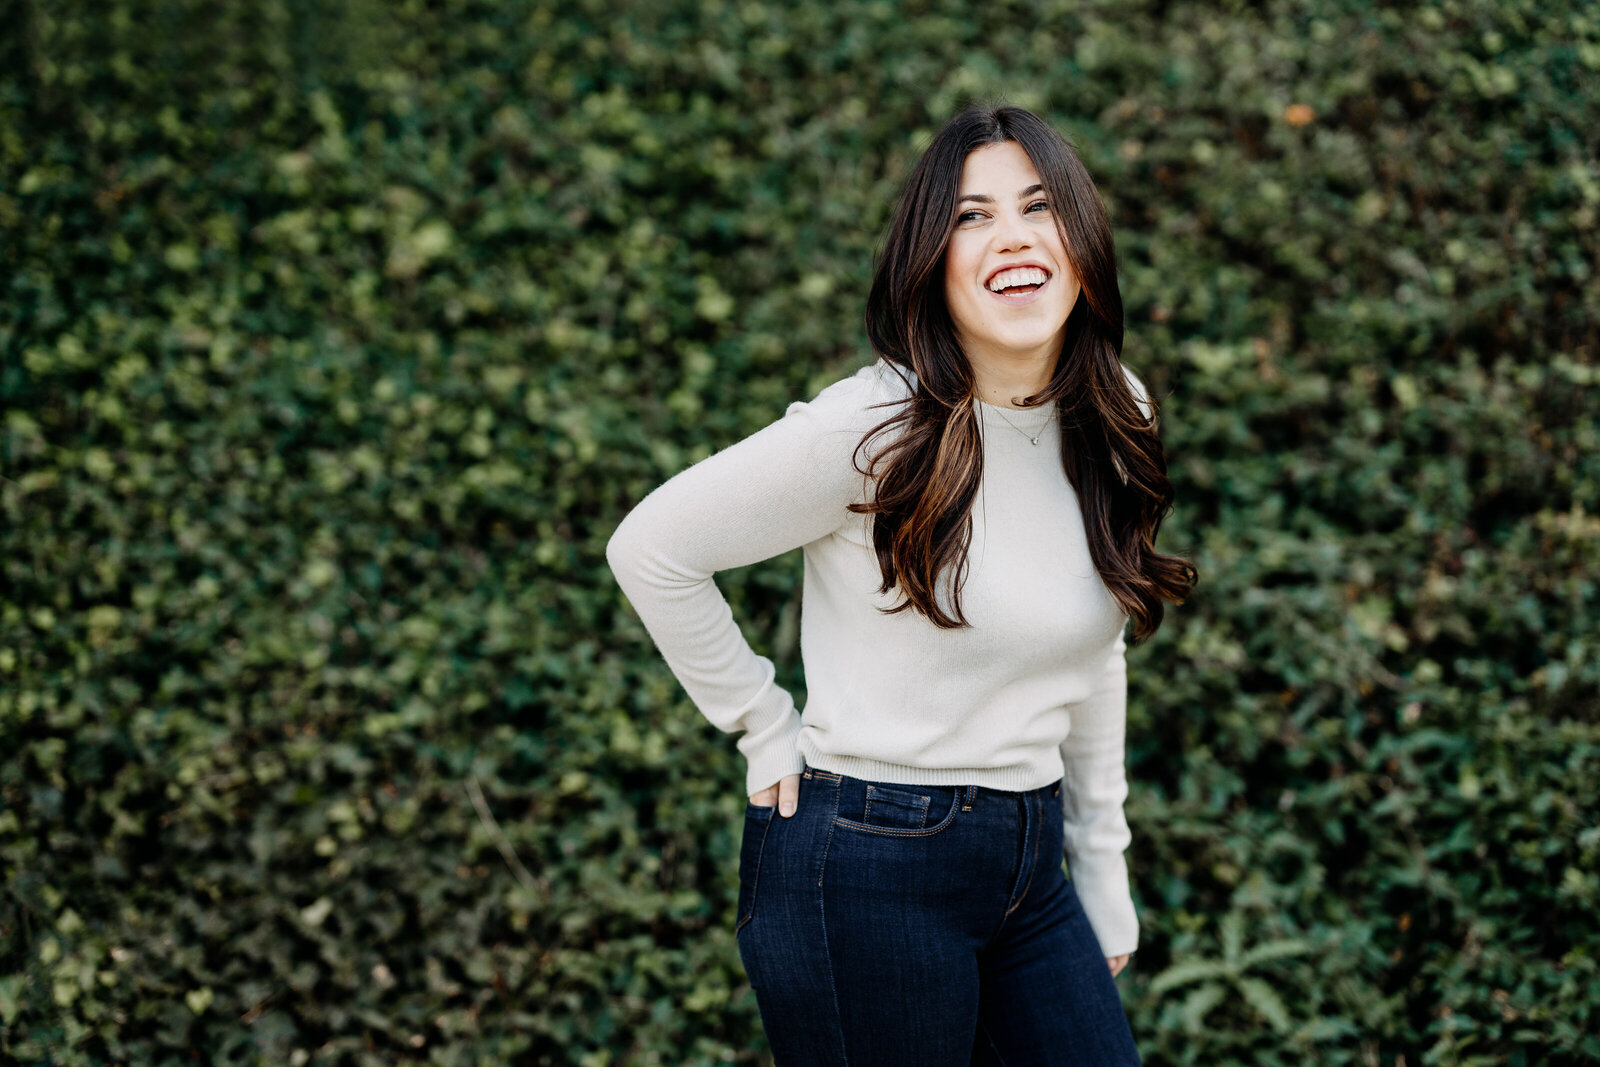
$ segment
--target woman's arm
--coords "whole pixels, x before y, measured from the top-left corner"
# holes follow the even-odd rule
[[[1139,924],[1132,899],[1124,851],[1132,841],[1123,808],[1128,791],[1125,774],[1126,674],[1125,639],[1119,634],[1094,693],[1072,709],[1071,733],[1060,749],[1064,765],[1063,808],[1068,865],[1081,902],[1115,975],[1138,945]],[[1124,363],[1121,369],[1147,422],[1154,415],[1144,383]],[[1112,458],[1121,475],[1121,463]]]
[[[1124,852],[1132,840],[1123,808],[1128,792],[1125,774],[1126,671],[1124,639],[1119,635],[1102,671],[1095,692],[1072,707],[1070,734],[1060,747],[1064,768],[1062,796],[1067,860],[1075,888],[1106,957],[1129,954],[1137,949],[1139,925],[1131,894]]]
[[[705,717],[723,732],[743,732],[738,744],[747,761],[747,792],[752,794],[805,767],[796,745],[801,720],[790,694],[775,683],[773,662],[751,650],[712,578],[714,572],[765,560],[829,534],[850,517],[845,506],[862,498],[865,478],[852,467],[852,453],[866,430],[893,412],[867,409],[874,399],[870,379],[858,375],[832,384],[812,401],[791,403],[784,416],[749,437],[684,470],[651,492],[625,517],[608,542],[606,554],[614,576],[678,680]]]

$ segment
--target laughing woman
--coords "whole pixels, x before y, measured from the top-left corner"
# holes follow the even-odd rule
[[[867,333],[878,360],[656,488],[623,520],[606,548],[612,571],[682,686],[713,725],[738,737],[748,772],[736,936],[779,1065],[1126,1065],[1140,1062],[1114,979],[1137,946],[1139,929],[1123,853],[1132,838],[1124,816],[1125,628],[1146,639],[1197,581],[1194,566],[1153,546],[1173,498],[1151,398],[1120,360],[1124,322],[1111,233],[1100,197],[1073,148],[1032,112],[1008,107],[964,110],[938,132],[907,182],[867,295]],[[744,638],[712,576],[804,546],[801,646],[808,697],[803,714]]]

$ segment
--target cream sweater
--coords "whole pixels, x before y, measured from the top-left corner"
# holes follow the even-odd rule
[[[1073,882],[1105,956],[1134,952],[1139,929],[1123,854],[1132,837],[1123,813],[1126,686],[1123,613],[1092,565],[1078,501],[1060,463],[1059,427],[1050,410],[1004,409],[980,402],[984,460],[962,600],[971,628],[942,630],[914,611],[884,615],[900,598],[875,592],[882,579],[871,544],[870,518],[845,510],[871,491],[850,460],[866,431],[899,409],[869,405],[906,398],[910,384],[881,359],[788,408],[781,419],[674,476],[645,497],[622,521],[606,547],[611,569],[666,661],[700,711],[721,731],[739,733],[750,793],[809,766],[869,780],[914,784],[974,784],[1003,790],[1028,791],[1061,778],[1067,859]],[[808,694],[803,716],[775,680],[773,662],[751,650],[712,574],[759,561],[803,547],[801,649]],[[1130,372],[1127,376],[1148,417],[1144,390]]]

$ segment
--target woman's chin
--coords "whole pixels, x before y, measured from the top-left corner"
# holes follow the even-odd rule
[[[1063,328],[1052,331],[1041,330],[970,337],[964,347],[969,354],[973,352],[1008,359],[1045,358],[1058,352],[1064,339]]]

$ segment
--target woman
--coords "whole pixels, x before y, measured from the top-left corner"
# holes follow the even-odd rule
[[[1033,113],[1008,107],[962,111],[937,134],[909,179],[868,293],[867,333],[879,359],[751,436],[682,472],[646,496],[607,545],[612,571],[679,680],[712,724],[740,735],[749,795],[741,853],[736,935],[777,1063],[800,1065],[1139,1064],[1114,979],[1137,945],[1138,928],[1123,852],[1132,839],[1124,817],[1125,623],[1142,640],[1160,625],[1164,600],[1182,602],[1198,576],[1188,561],[1154,551],[1155,535],[1173,499],[1150,399],[1120,361],[1123,327],[1112,240],[1101,199],[1073,149]],[[809,696],[803,717],[740,632],[711,575],[805,546],[801,645]]]

